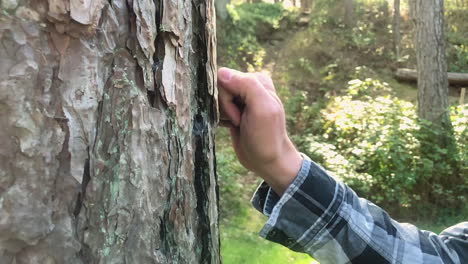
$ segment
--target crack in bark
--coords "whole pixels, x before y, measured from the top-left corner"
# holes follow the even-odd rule
[[[197,121],[194,121],[195,150],[194,161],[195,174],[194,180],[195,189],[197,200],[197,204],[196,208],[198,215],[198,230],[201,240],[199,245],[201,246],[200,263],[211,263],[211,250],[210,252],[211,244],[210,242],[211,238],[211,234],[209,225],[210,221],[207,211],[208,211],[206,203],[208,200],[207,194],[210,183],[209,176],[205,171],[209,166],[204,150],[206,149],[205,138],[206,136],[204,131],[196,131],[195,126],[197,126]],[[204,121],[199,112],[195,119]]]
[[[82,180],[81,189],[78,194],[73,215],[77,218],[83,206],[83,202],[86,192],[86,188],[91,178],[90,173],[90,158],[89,145],[87,148],[88,157],[85,161]]]
[[[147,90],[148,101],[151,107],[159,109],[160,110],[168,108],[161,93],[162,88],[162,64],[164,59],[165,53],[164,40],[164,35],[160,28],[161,24],[162,15],[163,9],[163,2],[159,0],[155,0],[154,3],[156,8],[155,13],[156,34],[154,42],[155,51],[153,55],[153,60],[152,69],[154,77],[154,86],[153,90]]]
[[[198,232],[200,240],[199,245],[201,251],[199,263],[212,263],[212,236],[210,226],[210,221],[208,205],[209,198],[208,195],[210,184],[215,184],[210,181],[210,174],[206,171],[209,167],[209,161],[205,151],[210,149],[208,130],[209,125],[207,121],[213,118],[213,105],[212,98],[208,93],[208,87],[206,67],[205,66],[208,60],[206,52],[199,52],[200,56],[195,68],[197,88],[195,92],[195,102],[197,111],[192,119],[193,124],[192,133],[195,139],[194,170],[195,168],[194,182],[197,201],[196,209],[198,214]],[[206,50],[206,41],[204,37],[204,22],[197,13],[199,12],[196,3],[195,4],[193,19],[194,36],[193,41],[193,48],[199,50]]]

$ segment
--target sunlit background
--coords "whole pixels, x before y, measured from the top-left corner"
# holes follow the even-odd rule
[[[442,148],[427,143],[440,132],[424,128],[430,125],[417,118],[417,87],[415,83],[398,82],[393,75],[398,68],[415,68],[416,62],[411,33],[413,29],[406,0],[401,2],[401,36],[399,57],[395,51],[393,25],[394,20],[393,1],[375,0],[325,0],[269,1],[216,0],[218,11],[218,65],[246,71],[265,71],[272,76],[286,108],[289,133],[298,148],[348,184],[360,195],[383,207],[400,221],[410,221],[422,228],[437,232],[468,217],[465,205],[467,201],[468,106],[460,96],[463,87],[450,87],[449,98],[451,106],[450,112],[456,144],[456,149]],[[246,170],[238,163],[231,147],[227,131],[221,128],[217,132],[217,154],[220,195],[222,254],[224,263],[315,263],[309,256],[292,252],[282,246],[271,243],[259,237],[258,233],[266,221],[265,217],[251,208],[249,200],[260,180]],[[446,1],[446,30],[448,67],[451,72],[468,73],[468,2],[452,0]],[[457,184],[445,184],[442,179],[455,179]],[[455,159],[457,166],[449,161]]]

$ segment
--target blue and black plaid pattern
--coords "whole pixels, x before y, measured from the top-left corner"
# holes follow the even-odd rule
[[[252,200],[254,207],[270,218],[259,234],[268,240],[279,243],[295,251],[307,253],[323,264],[358,263],[402,263],[406,264],[427,263],[468,263],[468,222],[461,223],[444,231],[440,235],[427,231],[420,230],[414,226],[409,224],[399,223],[391,218],[385,211],[367,200],[358,197],[354,191],[344,184],[331,176],[322,168],[307,158],[305,158],[297,177],[280,198],[266,183],[261,183]]]

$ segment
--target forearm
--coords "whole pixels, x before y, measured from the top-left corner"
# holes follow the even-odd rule
[[[458,263],[463,256],[446,245],[446,237],[437,235],[426,231],[422,231],[411,225],[401,224],[391,219],[385,211],[368,201],[360,198],[348,187],[332,178],[326,171],[309,160],[305,160],[298,175],[282,196],[274,195],[269,191],[270,195],[266,197],[268,186],[264,185],[263,190],[259,190],[253,201],[255,207],[271,217],[260,234],[265,238],[282,244],[293,250],[308,253],[322,263],[454,263]]]
[[[302,164],[303,159],[300,153],[296,149],[292,142],[288,138],[283,149],[284,149],[282,155],[276,160],[275,160],[269,164],[264,164],[261,170],[254,172],[265,180],[268,184],[277,194],[282,195],[284,192],[291,184],[297,176]]]

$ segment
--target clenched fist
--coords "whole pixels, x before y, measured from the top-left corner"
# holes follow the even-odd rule
[[[273,189],[280,196],[292,182],[300,169],[303,159],[287,135],[284,108],[276,93],[273,82],[267,75],[260,73],[244,73],[226,68],[222,68],[218,71],[219,97],[221,112],[222,125],[229,127],[234,148],[238,158],[242,165],[262,177]]]

